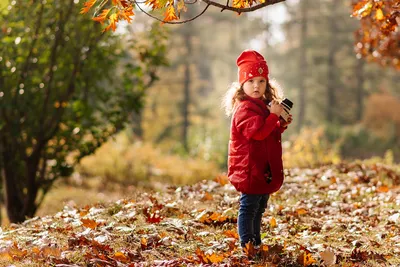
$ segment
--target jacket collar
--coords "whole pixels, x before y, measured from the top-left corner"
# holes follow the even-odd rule
[[[249,101],[255,104],[261,108],[263,110],[267,109],[268,110],[266,107],[266,104],[263,100],[255,98],[252,98],[248,96],[247,95],[244,99],[244,101]]]

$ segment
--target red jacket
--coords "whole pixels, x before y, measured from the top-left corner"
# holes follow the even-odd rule
[[[228,176],[230,181],[239,192],[250,194],[270,194],[279,190],[283,183],[284,177],[283,170],[282,157],[281,134],[284,130],[280,125],[279,119],[277,115],[269,112],[265,104],[262,100],[251,98],[247,98],[238,104],[232,117],[229,145],[228,160]]]

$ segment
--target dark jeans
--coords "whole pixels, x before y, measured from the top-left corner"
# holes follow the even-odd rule
[[[244,247],[246,243],[251,242],[255,245],[261,245],[261,237],[260,233],[261,227],[261,222],[262,216],[265,210],[269,198],[268,194],[257,195],[255,194],[246,194],[242,193],[240,200],[240,204],[238,220],[238,231],[240,239],[241,246]]]

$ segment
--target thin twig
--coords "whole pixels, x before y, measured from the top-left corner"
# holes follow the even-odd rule
[[[203,11],[199,14],[192,18],[187,20],[181,21],[175,22],[177,21],[165,21],[154,16],[145,11],[138,5],[136,5],[141,11],[150,17],[159,21],[166,24],[183,24],[194,20],[204,14],[210,5],[211,4],[207,4],[207,5]]]
[[[251,12],[269,5],[271,5],[286,1],[287,0],[270,0],[258,5],[252,7],[246,8],[236,8],[218,3],[215,2],[210,0],[201,0],[204,2],[209,5],[215,6],[223,9],[223,10],[227,9],[228,10],[234,11],[240,13],[247,12]]]
[[[226,5],[227,6],[229,6],[229,0],[227,0]],[[220,12],[223,12],[226,8],[223,8],[223,10],[222,8]]]

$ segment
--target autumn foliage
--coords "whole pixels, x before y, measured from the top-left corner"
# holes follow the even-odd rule
[[[85,14],[92,10],[92,8],[95,9],[93,20],[107,25],[106,26],[103,31],[107,31],[111,29],[115,31],[117,22],[123,20],[131,22],[133,14],[133,8],[137,8],[149,15],[136,1],[130,0],[89,0],[84,3],[80,13]],[[164,23],[173,23],[180,19],[181,12],[187,12],[187,5],[191,4],[195,4],[197,0],[192,1],[176,0],[146,0],[142,3],[153,10],[159,10],[164,13],[163,20],[151,15],[154,18]],[[205,12],[209,5],[213,5],[223,9],[221,10],[227,9],[238,12],[248,12],[272,4],[285,1],[286,0],[271,0],[267,1],[263,0],[234,0],[230,6],[228,1],[225,5],[209,0],[204,1],[207,5],[203,11],[198,16]],[[252,10],[247,9],[252,8]]]
[[[67,207],[53,216],[31,219],[20,225],[14,225],[0,231],[0,265],[21,264],[44,266],[189,266],[357,266],[399,266],[400,218],[400,173],[398,167],[380,164],[343,163],[312,169],[286,169],[286,181],[281,191],[272,196],[263,219],[262,232],[263,245],[257,248],[249,244],[243,249],[239,248],[238,235],[236,228],[239,195],[229,183],[224,175],[189,186],[171,186],[164,192],[137,192],[135,197],[113,203],[82,207]]]
[[[353,16],[359,18],[361,22],[361,26],[359,30],[355,32],[356,44],[355,49],[359,56],[365,57],[370,60],[377,62],[384,66],[392,66],[399,70],[400,70],[400,31],[399,27],[400,21],[400,0],[379,1],[367,0],[353,1]]]

